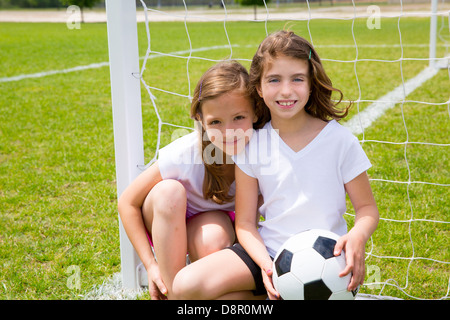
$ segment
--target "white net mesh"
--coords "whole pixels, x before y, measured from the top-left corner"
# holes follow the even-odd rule
[[[213,7],[188,5],[186,1],[174,2],[181,6],[159,7],[157,2],[141,0],[142,7],[137,14],[145,23],[140,26],[142,61],[142,68],[139,76],[148,95],[143,101],[145,152],[149,165],[157,159],[158,149],[194,127],[189,117],[190,100],[196,81],[209,66],[222,59],[236,59],[248,66],[258,45],[268,33],[287,27],[308,39],[316,48],[334,85],[342,90],[346,99],[354,101],[354,108],[344,123],[358,136],[373,165],[368,173],[381,215],[379,227],[367,245],[366,259],[367,273],[365,285],[360,290],[364,294],[423,299],[449,299],[449,251],[448,242],[449,222],[448,189],[450,185],[448,168],[449,124],[450,117],[448,53],[449,41],[449,3],[439,1],[437,15],[436,58],[429,57],[431,4],[412,4],[408,1],[390,1],[391,5],[370,6],[366,3],[352,1],[345,4],[335,1],[332,7],[324,1],[304,1],[297,3],[269,3],[257,8],[256,17],[253,9],[222,1],[215,3]],[[347,217],[350,228],[354,217],[349,203]]]

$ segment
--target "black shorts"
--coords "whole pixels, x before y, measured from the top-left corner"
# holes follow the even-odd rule
[[[255,296],[267,294],[263,281],[262,276],[261,269],[252,259],[248,254],[244,248],[238,243],[237,243],[232,246],[226,248],[231,250],[235,253],[242,259],[249,269],[254,279],[256,288],[253,292]]]

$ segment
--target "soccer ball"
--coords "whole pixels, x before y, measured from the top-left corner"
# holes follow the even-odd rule
[[[334,248],[339,236],[332,232],[325,230],[314,229],[299,233],[289,238],[280,248],[275,257],[273,264],[273,283],[275,288],[284,300],[354,300],[358,289],[353,292],[349,292],[347,288],[351,278],[351,273],[341,278],[339,274],[346,266],[345,254],[343,250],[339,256],[334,256]]]

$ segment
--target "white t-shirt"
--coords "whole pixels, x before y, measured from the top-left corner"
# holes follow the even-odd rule
[[[187,218],[201,212],[217,210],[230,211],[234,211],[235,206],[234,201],[220,205],[209,199],[207,201],[203,196],[203,184],[205,169],[201,155],[201,149],[198,131],[195,131],[176,140],[159,150],[158,163],[161,175],[163,179],[173,179],[178,181],[185,187],[187,194]],[[230,188],[229,195],[235,195],[235,185],[234,181]]]
[[[279,248],[289,237],[302,231],[314,228],[330,230],[340,235],[347,233],[347,225],[343,216],[346,210],[346,194],[344,185],[371,167],[370,162],[356,138],[350,131],[333,120],[329,122],[315,138],[304,148],[298,152],[294,152],[280,137],[272,127],[270,122],[254,134],[245,150],[234,159],[239,168],[248,175],[258,179],[260,191],[264,198],[264,203],[259,209],[265,221],[259,223],[259,231],[270,255],[274,256]]]

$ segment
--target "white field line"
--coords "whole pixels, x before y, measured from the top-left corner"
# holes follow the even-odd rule
[[[122,285],[122,277],[120,272],[114,274],[109,278],[104,281],[101,285],[97,285],[93,287],[90,291],[80,296],[86,300],[135,300],[147,290],[143,288],[135,289],[137,290],[124,288]]]
[[[395,106],[395,104],[399,103],[405,100],[407,96],[426,81],[430,79],[438,73],[439,69],[434,67],[428,67],[413,78],[400,85],[390,92],[371,104],[352,118],[344,123],[342,124],[350,129],[352,133],[356,135],[360,134],[387,111]]]
[[[57,74],[74,72],[97,68],[106,67],[104,66],[109,66],[109,62],[102,62],[100,63],[95,63],[83,66],[79,66],[71,68],[58,70],[53,70],[42,72],[30,74],[24,74],[10,77],[6,77],[0,78],[0,83],[5,82],[10,82],[19,81],[24,79],[35,78],[39,78]]]
[[[53,70],[42,72],[30,74],[24,74],[10,77],[6,77],[0,78],[0,83],[4,82],[8,82],[19,81],[24,79],[35,78],[39,78],[57,74],[68,73],[104,67],[110,66],[109,62],[101,62],[87,65],[64,69],[57,70]],[[185,50],[172,52],[165,55],[178,55],[187,54],[191,52],[200,52],[204,51],[221,49],[225,49],[231,47],[228,45],[219,46],[205,47],[189,50]],[[148,57],[148,59],[152,59],[157,58],[162,56],[164,54],[153,54]],[[144,59],[144,56],[139,59]]]
[[[40,78],[57,74],[69,73],[105,67],[109,66],[109,62],[101,62],[99,63],[94,63],[87,65],[78,66],[71,68],[56,70],[52,70],[29,74],[23,74],[15,76],[0,78],[0,83],[19,81],[25,79],[36,78]],[[401,46],[404,47],[428,47],[428,44],[402,44],[404,45],[396,44],[384,44],[380,45],[374,44],[367,44],[363,45],[358,45],[358,48],[397,48]],[[229,44],[220,46],[204,47],[190,50],[174,51],[176,52],[167,53],[168,56],[187,54],[193,52],[201,52],[210,50],[225,49],[230,48]],[[331,44],[329,45],[316,45],[317,48],[355,48],[354,44]],[[153,54],[148,57],[148,59],[152,59],[160,57],[165,54],[161,53],[162,54]],[[252,47],[257,48],[257,45],[248,45],[244,47]],[[232,45],[232,47],[241,47],[238,45]],[[144,59],[144,56],[139,59]]]

